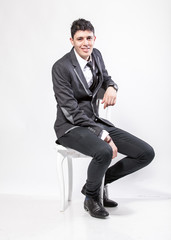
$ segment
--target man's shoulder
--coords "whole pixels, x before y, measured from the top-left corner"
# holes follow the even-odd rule
[[[52,68],[60,66],[64,66],[63,67],[69,64],[70,62],[71,64],[71,51],[69,52],[64,55],[64,56],[59,59],[54,63]]]
[[[66,54],[55,62],[53,66],[62,65],[66,62],[69,61],[70,55],[70,53],[68,53]]]
[[[102,55],[100,51],[101,50],[96,49],[98,48],[93,48],[93,53],[98,56],[101,57],[102,57]]]

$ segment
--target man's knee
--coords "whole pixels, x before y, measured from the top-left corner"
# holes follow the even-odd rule
[[[104,164],[109,165],[111,162],[113,154],[113,151],[110,145],[107,145],[105,146],[98,151],[95,156],[95,157],[98,161],[99,162],[104,163],[102,164],[106,163]]]
[[[144,151],[142,160],[146,162],[146,165],[150,164],[153,159],[154,159],[155,155],[154,149],[150,146],[148,146],[148,148]]]

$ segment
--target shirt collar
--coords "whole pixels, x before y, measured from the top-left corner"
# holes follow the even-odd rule
[[[90,61],[92,61],[92,57],[90,54],[90,58],[89,61],[86,60],[80,57],[78,53],[76,51],[74,47],[74,50],[77,60],[79,63],[82,70],[84,70],[84,68],[85,68],[87,63]]]

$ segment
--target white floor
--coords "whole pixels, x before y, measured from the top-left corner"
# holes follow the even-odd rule
[[[144,199],[142,198],[132,199],[128,198],[116,199],[120,205],[114,209],[108,209],[110,216],[108,219],[98,219],[90,217],[88,213],[83,210],[83,199],[73,199],[69,206],[65,212],[59,212],[59,201],[54,198],[53,199],[22,196],[6,195],[0,195],[0,240],[58,240],[97,240],[111,239],[120,240],[171,240],[171,198]]]

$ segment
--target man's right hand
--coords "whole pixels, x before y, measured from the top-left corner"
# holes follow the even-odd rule
[[[112,148],[113,152],[113,156],[112,159],[118,156],[117,155],[118,150],[116,146],[113,141],[112,139],[109,144]]]
[[[109,135],[105,138],[104,142],[105,141],[112,147],[113,153],[112,159],[116,157],[117,157],[117,152],[118,150],[111,137]]]

